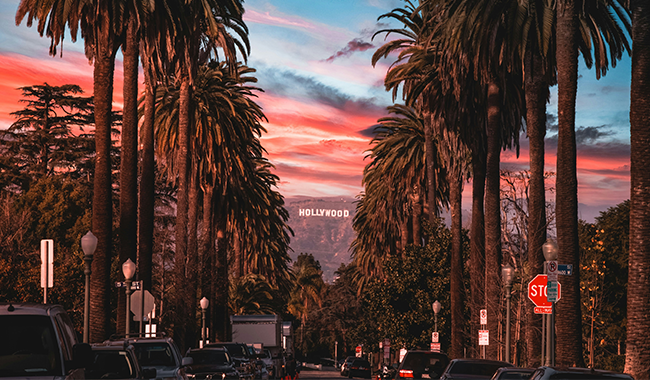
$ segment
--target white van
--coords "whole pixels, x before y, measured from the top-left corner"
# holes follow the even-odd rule
[[[40,304],[20,304],[0,303],[0,378],[7,379],[52,380],[75,379],[84,379],[84,367],[92,358],[91,348],[88,344],[78,343],[75,330],[65,310],[60,305]]]

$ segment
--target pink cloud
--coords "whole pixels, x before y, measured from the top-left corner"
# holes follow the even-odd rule
[[[281,17],[272,15],[268,12],[259,12],[252,9],[247,9],[244,15],[245,22],[249,23],[249,22],[269,25],[293,27],[315,30],[318,29],[316,25],[299,17],[291,16],[285,16]]]

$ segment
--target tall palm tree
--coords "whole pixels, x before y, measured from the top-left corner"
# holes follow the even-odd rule
[[[650,174],[648,170],[650,159],[647,149],[650,144],[650,129],[647,118],[650,113],[650,95],[646,79],[650,74],[650,57],[648,56],[650,39],[650,5],[641,1],[629,1],[632,14],[632,36],[634,49],[632,55],[631,99],[630,107],[631,163],[630,233],[629,238],[630,242],[629,271],[627,291],[627,331],[625,372],[638,379],[650,377],[650,368],[647,355],[650,350],[650,344],[645,333],[650,328],[649,305],[647,301],[650,297],[650,279],[646,274],[646,270],[650,265],[650,211],[647,206],[650,192]]]
[[[20,24],[27,16],[27,26],[31,26],[34,19],[39,21],[37,29],[41,37],[44,33],[51,39],[50,54],[55,55],[58,45],[63,41],[65,30],[69,29],[74,42],[79,29],[84,40],[86,57],[93,63],[93,92],[95,107],[95,135],[96,153],[93,201],[92,230],[98,241],[92,265],[90,319],[90,342],[102,341],[108,337],[110,316],[109,308],[111,247],[112,241],[112,190],[110,150],[111,146],[112,104],[113,80],[115,56],[119,46],[116,38],[122,31],[121,17],[122,8],[120,2],[100,1],[77,2],[70,0],[43,1],[21,0],[16,15],[16,25]]]
[[[325,286],[322,276],[322,271],[319,263],[315,260],[311,254],[305,254],[301,253],[294,264],[293,271],[295,278],[295,288],[288,306],[288,311],[301,320],[301,344],[303,353],[305,349],[304,334],[304,330],[307,323],[309,313],[314,305],[322,306],[322,292]]]

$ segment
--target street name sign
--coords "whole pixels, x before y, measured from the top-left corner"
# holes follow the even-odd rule
[[[557,271],[559,275],[572,275],[573,271],[573,265],[571,264],[558,264],[558,271]]]

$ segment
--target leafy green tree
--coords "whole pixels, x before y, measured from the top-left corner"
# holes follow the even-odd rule
[[[262,314],[278,314],[282,311],[277,300],[277,292],[269,283],[265,277],[257,274],[248,274],[237,279],[231,283],[230,288],[229,306],[231,314],[239,315]]]
[[[0,159],[1,188],[17,191],[27,191],[32,183],[44,177],[61,174],[74,178],[87,174],[87,167],[92,155],[92,141],[84,130],[93,124],[93,97],[82,97],[83,91],[79,86],[70,84],[55,87],[45,83],[41,85],[26,86],[20,88],[23,98],[19,101],[26,104],[26,108],[10,113],[18,119],[6,130],[0,132],[0,151],[3,155]]]
[[[451,344],[450,275],[450,255],[452,240],[451,232],[439,220],[428,232],[428,243],[425,247],[409,246],[404,257],[391,257],[384,261],[385,279],[376,279],[367,285],[362,295],[361,302],[363,315],[372,315],[374,318],[366,318],[360,322],[357,328],[353,329],[350,339],[355,343],[362,343],[369,347],[378,347],[378,343],[385,338],[391,339],[391,347],[412,349],[428,347],[434,327],[433,303],[436,299],[444,306],[438,317],[438,329],[440,333],[443,352],[448,350]],[[466,235],[463,239],[463,259],[467,260],[469,253],[469,242]]]
[[[595,224],[580,222],[581,271],[581,298],[583,321],[583,338],[587,343],[585,351],[585,360],[591,367],[613,370],[619,372],[623,370],[625,356],[623,350],[626,335],[627,275],[629,248],[629,200],[601,212]]]

